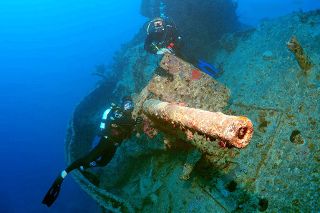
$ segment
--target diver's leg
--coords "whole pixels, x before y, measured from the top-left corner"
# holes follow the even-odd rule
[[[105,137],[101,137],[99,144],[93,149],[85,156],[77,160],[72,163],[64,170],[60,173],[53,183],[44,197],[42,201],[42,203],[48,206],[49,207],[54,203],[58,196],[60,191],[61,186],[64,180],[68,173],[75,169],[82,167],[86,168],[92,166],[89,164],[101,156],[104,152],[106,148],[110,146],[110,142]]]
[[[91,167],[96,165],[92,164],[92,163],[102,155],[109,145],[108,144],[110,143],[107,138],[103,137],[101,137],[100,141],[97,146],[92,149],[87,155],[81,158],[80,158],[69,165],[65,170],[68,173],[75,169],[83,168],[83,169]]]
[[[96,159],[93,161],[91,161],[90,165],[87,167],[101,167],[105,166],[110,162],[114,155],[116,151],[117,146],[113,145],[115,144],[110,141],[105,142],[107,143],[105,147],[104,147],[105,149],[98,159]],[[93,173],[89,171],[85,170],[82,170],[81,172],[83,176],[87,178],[91,183],[97,186],[99,186],[100,182],[100,179],[97,173]]]
[[[97,161],[97,166],[101,166],[99,167],[105,166],[111,161],[117,149],[117,147],[113,142],[109,141],[108,142],[108,143],[102,155],[101,154],[101,158]]]

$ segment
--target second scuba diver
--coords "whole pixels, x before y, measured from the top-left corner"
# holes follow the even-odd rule
[[[63,181],[69,173],[75,169],[80,169],[80,171],[84,171],[86,168],[107,166],[106,165],[110,162],[114,155],[118,147],[122,141],[129,138],[135,129],[136,126],[142,123],[142,117],[137,117],[136,121],[132,117],[132,112],[134,108],[134,104],[131,97],[127,96],[123,98],[121,107],[113,106],[109,108],[104,112],[100,126],[100,131],[101,137],[98,145],[93,148],[87,155],[77,160],[72,163],[58,175],[54,182],[43,199],[42,203],[50,207],[54,203],[58,196],[60,191],[61,186]]]
[[[184,60],[192,64],[196,67],[200,69],[200,70],[214,78],[216,77],[219,72],[214,66],[206,62],[207,61],[197,59],[193,54],[189,52],[183,51],[183,45],[182,38],[177,29],[174,23],[168,19],[159,18],[159,17],[150,21],[147,26],[147,36],[145,40],[144,47],[145,50],[150,53],[155,54],[161,55],[166,54],[171,54],[175,55]]]
[[[177,29],[173,22],[172,22],[167,19],[160,18],[156,18],[154,19],[148,23],[147,30],[147,36],[145,40],[144,47],[144,49],[150,53],[155,54],[173,53],[177,54],[178,50],[181,46],[182,42],[182,38],[178,33]]]

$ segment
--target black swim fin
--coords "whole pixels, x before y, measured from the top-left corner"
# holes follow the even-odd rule
[[[63,179],[60,177],[58,177],[52,185],[46,194],[42,201],[42,203],[48,206],[49,207],[54,203],[58,196],[61,188],[61,186]]]

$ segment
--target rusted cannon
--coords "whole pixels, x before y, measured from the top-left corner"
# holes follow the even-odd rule
[[[186,129],[200,133],[210,137],[217,138],[228,143],[229,144],[238,148],[243,148],[248,145],[252,137],[253,131],[253,127],[252,123],[248,118],[240,116],[232,116],[226,115],[220,112],[213,112],[187,107],[176,104],[150,99],[143,103],[143,112],[152,120],[158,120],[165,124],[169,124],[180,128],[181,129]]]

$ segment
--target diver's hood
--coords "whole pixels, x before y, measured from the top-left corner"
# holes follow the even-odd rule
[[[155,18],[157,19],[154,19],[148,23],[147,30],[147,34],[153,33],[157,33],[161,32],[165,30],[165,25],[166,25],[164,20],[160,18]],[[162,25],[160,26],[155,26],[155,22],[158,22],[156,21],[161,21],[162,23]]]

